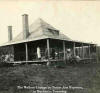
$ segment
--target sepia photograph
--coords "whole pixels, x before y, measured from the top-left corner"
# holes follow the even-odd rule
[[[100,2],[93,0],[2,0],[0,3],[0,93],[100,93]]]

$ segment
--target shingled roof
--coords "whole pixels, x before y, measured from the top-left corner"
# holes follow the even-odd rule
[[[22,32],[19,34],[12,40],[0,46],[2,46],[14,44],[26,42],[38,40],[49,38],[62,40],[71,41],[73,40],[71,39],[65,35],[63,34],[58,30],[49,24],[44,21],[40,18],[38,19],[33,23],[29,26],[29,36],[25,39],[23,39],[23,32]]]

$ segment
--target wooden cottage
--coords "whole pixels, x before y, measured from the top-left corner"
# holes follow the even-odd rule
[[[71,55],[80,57],[82,59],[96,59],[96,45],[94,44],[82,42],[76,41],[71,39],[65,35],[63,34],[57,29],[47,23],[41,19],[36,20],[34,23],[29,26],[28,21],[28,16],[29,15],[26,14],[22,15],[23,23],[23,31],[17,36],[13,39],[12,36],[12,26],[8,26],[8,42],[2,45],[0,45],[0,56],[3,61],[6,57],[6,59],[7,62],[42,62],[59,61],[63,61],[65,62],[70,51]],[[4,56],[4,59],[3,58]]]

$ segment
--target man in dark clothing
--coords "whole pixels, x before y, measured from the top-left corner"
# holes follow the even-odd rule
[[[52,54],[51,52],[52,59],[55,59],[55,49],[52,49]]]

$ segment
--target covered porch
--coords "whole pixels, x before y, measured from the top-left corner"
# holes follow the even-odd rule
[[[52,39],[48,38],[49,39],[43,39],[35,41],[27,42],[13,45],[14,49],[14,62],[20,63],[24,62],[22,63],[28,63],[26,62],[33,63],[54,62],[61,61],[66,62],[66,61],[68,57],[69,51],[71,56],[76,57],[76,56],[80,58],[80,60],[96,60],[96,45],[92,44],[79,42],[69,41],[56,39]],[[38,46],[40,50],[40,58],[38,58],[37,49]]]

